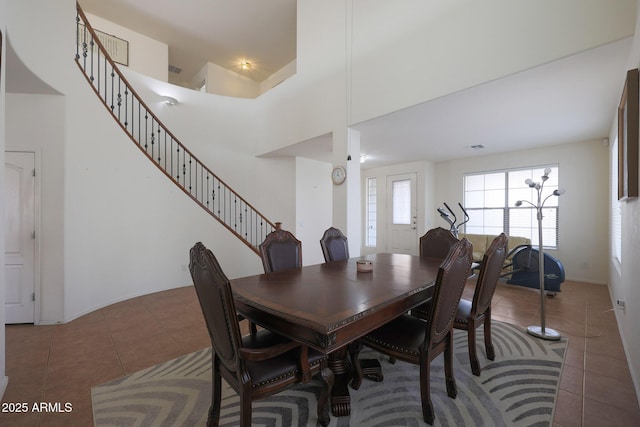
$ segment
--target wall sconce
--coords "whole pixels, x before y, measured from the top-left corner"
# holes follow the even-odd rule
[[[169,106],[174,106],[178,104],[177,98],[176,100],[175,98],[168,96],[162,96],[161,98],[164,103]]]

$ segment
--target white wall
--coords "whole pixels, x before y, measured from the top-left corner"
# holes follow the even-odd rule
[[[207,93],[227,96],[246,98],[254,98],[259,95],[260,87],[259,83],[254,81],[247,77],[212,63],[208,63],[204,66],[205,84]]]
[[[35,290],[37,303],[36,322],[46,324],[55,323],[64,319],[64,241],[64,157],[65,119],[66,105],[64,96],[54,95],[22,94],[6,94],[7,104],[6,151],[31,151],[36,153],[37,169],[36,179],[39,184],[39,190],[35,193],[41,197],[36,204],[39,208],[36,230],[38,253],[35,261],[39,261],[39,280],[35,284]],[[30,126],[24,123],[34,117],[38,118],[38,126]]]
[[[168,45],[104,19],[89,13],[85,14],[93,29],[115,36],[128,42],[129,52],[129,59],[128,68],[153,78],[166,82],[168,81]]]
[[[283,223],[283,228],[293,232],[302,243],[303,261],[304,265],[323,263],[324,259],[319,243],[321,237],[325,230],[332,226],[332,185],[330,177],[332,164],[298,157],[296,161],[295,195],[296,201],[296,218],[295,231]]]
[[[600,0],[547,0],[531,1],[485,0],[479,2],[462,0],[446,1],[402,0],[390,2],[382,0],[353,0],[353,123],[361,121],[445,95],[613,41],[632,36],[635,16],[627,12],[635,5],[635,0],[606,1]],[[324,36],[326,32],[318,31],[318,37]]]
[[[297,61],[293,60],[288,64],[283,67],[277,71],[260,83],[260,94],[264,93],[268,91],[274,87],[280,84],[290,77],[296,74]]]
[[[4,165],[5,155],[5,138],[6,120],[5,115],[6,111],[5,104],[5,96],[6,56],[6,30],[5,26],[0,24],[0,164]],[[0,398],[2,397],[9,381],[6,372],[5,332],[4,326],[0,330]],[[5,292],[4,255],[0,260],[0,319],[5,319]],[[4,172],[0,177],[0,205],[4,206],[5,195]],[[5,248],[5,234],[3,225],[0,229],[0,253],[4,254]],[[0,209],[0,224],[5,224],[4,214],[4,209]]]
[[[608,254],[609,268],[609,289],[612,303],[615,308],[616,299],[623,299],[626,303],[624,310],[616,309],[615,313],[625,350],[631,374],[640,404],[640,328],[640,289],[639,285],[640,265],[637,258],[640,253],[640,198],[626,200],[620,203],[622,219],[622,264],[618,263],[612,251]],[[636,31],[627,69],[640,67],[640,6],[639,0],[636,21]],[[617,137],[617,116],[613,116],[612,120],[613,124],[610,136],[611,142]],[[611,159],[617,159],[617,153],[611,153]]]
[[[470,157],[465,159],[438,163],[436,167],[436,200],[456,206],[458,202],[463,202],[463,177],[465,173],[488,171],[552,164],[559,164],[559,183],[567,192],[559,199],[559,236],[558,251],[547,251],[563,263],[567,279],[591,283],[604,284],[608,283],[608,264],[607,245],[602,243],[607,241],[608,217],[607,203],[608,197],[608,148],[599,140],[566,144],[537,149],[487,156]]]

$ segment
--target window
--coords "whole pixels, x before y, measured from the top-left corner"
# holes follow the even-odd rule
[[[503,231],[508,235],[526,237],[530,239],[533,245],[537,245],[539,240],[537,212],[534,207],[526,203],[528,201],[537,204],[537,192],[525,183],[526,178],[540,183],[540,178],[544,173],[545,166],[533,168],[508,170],[464,175],[464,205],[470,217],[469,221],[465,226],[465,233],[497,235]],[[558,245],[558,197],[553,196],[548,198],[544,204],[542,226],[542,237],[545,248],[556,249]],[[549,178],[545,183],[542,196],[543,200],[558,188],[558,165],[550,166],[551,171]],[[525,201],[519,208],[515,206],[517,200]]]
[[[367,214],[366,223],[367,227],[366,234],[366,246],[375,247],[377,243],[376,241],[377,223],[377,187],[376,178],[368,178],[367,183]]]
[[[392,223],[395,225],[406,225],[411,224],[411,180],[399,180],[397,181],[393,181],[392,186],[392,217],[393,215]]]

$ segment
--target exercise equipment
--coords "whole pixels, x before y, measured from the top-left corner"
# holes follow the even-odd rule
[[[512,262],[512,270],[509,274],[508,284],[518,285],[533,288],[538,290],[540,286],[539,271],[539,251],[529,245],[523,245],[519,250],[515,251],[511,258]],[[555,296],[555,293],[560,292],[560,285],[565,281],[565,271],[561,262],[547,253],[544,253],[544,289],[548,296]]]
[[[449,224],[451,233],[458,239],[459,230],[465,223],[469,221],[469,216],[463,206],[459,202],[458,205],[463,213],[465,220],[456,226],[457,219],[456,215],[450,207],[446,203],[443,203],[446,208],[448,212],[441,208],[436,208],[441,217]]]

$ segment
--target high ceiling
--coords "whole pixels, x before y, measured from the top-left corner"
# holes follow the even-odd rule
[[[621,93],[631,42],[626,39],[590,50],[374,119],[353,125],[361,134],[361,150],[367,157],[365,168],[425,159],[439,161],[608,137]],[[238,67],[240,60],[245,59],[255,65],[248,76],[257,81],[262,80],[294,59],[296,54],[296,0],[181,0],[80,0],[81,7],[86,11],[169,44],[169,64],[183,69],[182,74],[186,81],[208,61],[241,73]],[[275,152],[269,155],[295,155],[332,162],[331,135],[324,135]],[[480,151],[467,148],[476,145],[485,146]]]
[[[581,141],[604,139],[609,136],[623,87],[627,61],[631,45],[631,39],[624,39],[449,95],[361,123],[354,124],[353,128],[360,131],[361,151],[366,157],[363,169],[420,160],[443,161]],[[331,135],[324,135],[274,152],[269,155],[294,155],[332,162]],[[483,149],[472,149],[481,144]]]
[[[170,75],[170,81],[189,81],[208,61],[260,82],[296,58],[296,0],[140,0],[78,0],[83,10],[167,44],[169,48],[169,65],[182,69],[179,75]],[[250,71],[240,70],[239,63],[246,60],[253,64]]]

